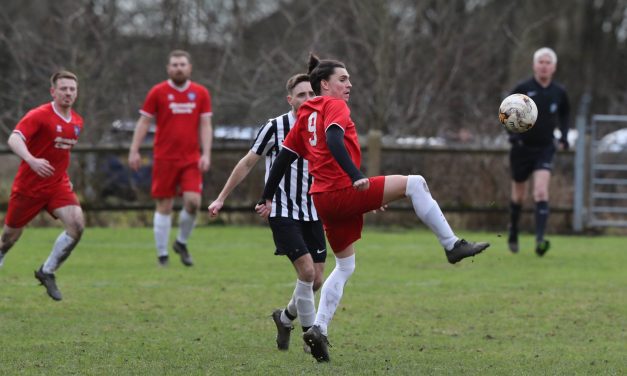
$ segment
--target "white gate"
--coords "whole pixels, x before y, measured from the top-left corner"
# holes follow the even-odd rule
[[[587,151],[589,157],[588,192],[588,200],[586,220],[587,227],[627,227],[627,116],[613,115],[592,115],[589,131],[590,135]]]

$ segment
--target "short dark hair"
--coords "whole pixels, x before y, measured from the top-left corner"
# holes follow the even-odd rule
[[[69,71],[65,70],[60,70],[56,72],[50,77],[50,82],[52,87],[56,86],[57,81],[60,79],[71,79],[75,81],[78,85],[78,80],[76,75],[73,73]]]
[[[309,59],[308,69],[308,73],[310,78],[310,82],[313,90],[316,95],[320,95],[320,82],[323,80],[328,80],[330,76],[335,72],[335,68],[346,68],[344,63],[336,60],[324,59],[322,60],[312,53],[311,52]]]
[[[191,65],[192,62],[191,55],[189,52],[182,50],[178,50],[178,49],[170,52],[168,56],[168,64],[169,64],[172,57],[186,57],[188,61]]]
[[[289,78],[286,83],[286,90],[288,94],[291,94],[293,89],[300,83],[303,82],[309,82],[309,75],[303,73],[299,73]]]

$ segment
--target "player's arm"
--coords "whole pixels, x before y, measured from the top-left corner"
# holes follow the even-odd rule
[[[204,172],[208,171],[210,167],[211,161],[211,152],[213,136],[211,116],[210,115],[200,116],[200,132],[201,148],[202,152],[201,157],[199,161],[199,168]]]
[[[230,194],[247,176],[255,165],[262,157],[250,150],[235,166],[216,200],[213,201],[208,208],[210,216],[214,217],[218,215],[226,200]]]
[[[47,177],[52,176],[55,170],[48,160],[41,158],[37,158],[31,154],[21,134],[13,131],[8,140],[8,144],[12,151],[28,164],[33,171],[40,177]]]
[[[326,139],[327,145],[331,153],[340,166],[344,171],[350,177],[354,187],[359,190],[366,190],[369,186],[369,181],[365,176],[355,165],[351,159],[344,144],[344,132],[342,128],[335,124],[331,124],[326,131]]]
[[[272,200],[275,193],[278,188],[280,182],[283,178],[287,170],[290,166],[298,157],[296,153],[284,147],[283,147],[276,158],[268,176],[261,199],[257,204],[255,208],[256,212],[261,216],[265,218],[269,215],[272,207]]]
[[[142,114],[138,120],[136,126],[133,136],[132,142],[130,147],[128,159],[130,168],[135,171],[137,171],[141,164],[141,157],[139,152],[139,148],[141,144],[145,138],[149,128],[151,122],[151,118],[147,116]]]

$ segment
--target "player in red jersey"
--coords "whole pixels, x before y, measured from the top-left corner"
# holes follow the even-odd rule
[[[209,170],[212,144],[211,99],[209,92],[205,87],[190,80],[192,67],[190,54],[185,51],[175,50],[169,54],[167,69],[169,79],[154,86],[149,92],[142,107],[129,152],[129,166],[136,171],[141,163],[139,148],[147,133],[151,122],[154,118],[156,126],[153,154],[152,186],[151,193],[156,202],[153,226],[159,264],[164,266],[168,264],[168,243],[171,226],[174,197],[181,193],[183,197],[183,207],[179,215],[179,231],[173,246],[174,251],[179,254],[182,263],[187,266],[194,265],[186,245],[195,224],[196,216],[201,202],[202,182],[202,173]]]
[[[67,174],[70,158],[70,150],[76,143],[83,126],[83,119],[72,108],[78,93],[78,81],[76,75],[68,71],[60,71],[52,75],[50,92],[53,100],[30,111],[21,119],[8,139],[9,146],[22,160],[13,183],[3,230],[0,236],[0,266],[7,253],[20,237],[25,226],[43,209],[62,222],[65,228],[55,241],[51,254],[35,273],[35,277],[45,286],[48,294],[51,298],[58,301],[62,299],[61,293],[57,287],[54,273],[69,256],[81,237],[84,227],[83,213]]]
[[[274,191],[288,164],[299,156],[309,160],[310,174],[314,176],[314,182],[310,191],[336,258],[336,266],[323,285],[314,325],[302,337],[310,345],[313,357],[320,362],[329,361],[327,333],[327,327],[334,314],[342,296],[344,286],[355,269],[355,253],[354,244],[361,236],[364,213],[382,208],[390,202],[404,198],[409,198],[417,215],[436,235],[444,248],[448,261],[453,264],[467,257],[474,256],[488,247],[489,243],[471,243],[455,236],[438,205],[429,192],[425,179],[418,175],[395,175],[366,178],[360,171],[361,155],[357,132],[347,105],[352,87],[345,64],[334,60],[320,60],[311,54],[309,64],[310,82],[315,93],[319,96],[306,102],[300,107],[296,124],[283,143],[283,147],[270,172],[261,200],[255,209],[264,218],[270,213]]]

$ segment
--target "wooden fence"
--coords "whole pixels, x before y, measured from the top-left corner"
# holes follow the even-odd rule
[[[508,148],[495,146],[485,147],[462,145],[444,146],[400,145],[386,143],[380,133],[372,132],[361,139],[363,155],[362,168],[368,176],[399,174],[419,174],[425,176],[433,195],[440,204],[450,221],[467,228],[490,229],[506,227],[510,185],[508,154]],[[127,169],[126,159],[129,144],[91,145],[79,144],[73,148],[70,175],[86,212],[152,211],[155,206],[149,196],[150,168],[145,166],[143,176],[138,176]],[[551,226],[558,231],[569,231],[572,220],[573,174],[573,152],[565,152],[557,154],[555,174],[551,184]],[[208,205],[212,198],[216,197],[237,161],[249,151],[249,144],[245,142],[228,142],[216,139],[212,153],[212,167],[204,179],[203,206]],[[251,172],[250,176],[234,191],[223,209],[225,221],[246,221],[253,217],[252,207],[257,200],[263,187],[264,163],[259,163]],[[19,162],[18,158],[7,148],[0,148],[0,210],[5,210],[11,183]],[[415,221],[409,202],[399,202],[389,206],[390,215],[368,217],[367,222],[378,224],[396,224],[401,225]],[[145,145],[140,149],[148,167],[150,162],[151,145]],[[531,212],[532,204],[530,197],[526,206],[526,212]]]

